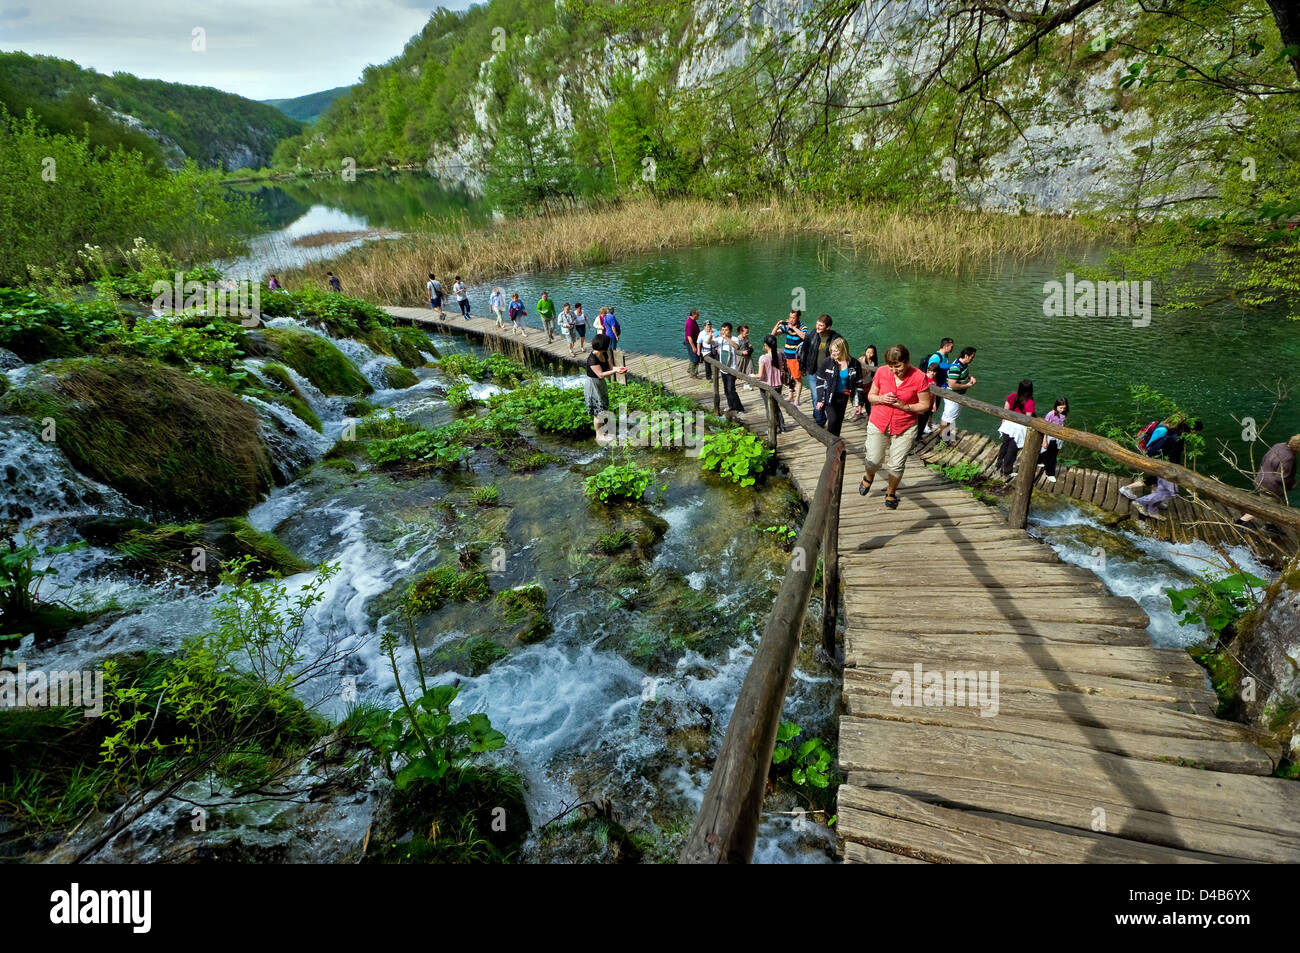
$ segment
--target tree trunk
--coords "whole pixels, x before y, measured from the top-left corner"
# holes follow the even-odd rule
[[[1290,47],[1292,51],[1288,59],[1299,82],[1300,80],[1300,0],[1267,0],[1279,30],[1283,47]]]

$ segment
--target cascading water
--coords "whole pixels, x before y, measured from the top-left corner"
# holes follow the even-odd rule
[[[75,471],[55,442],[42,440],[39,430],[32,430],[31,422],[23,418],[0,417],[0,519],[17,521],[22,526],[37,524],[50,519],[93,514],[143,517],[144,511],[126,500],[118,492]]]

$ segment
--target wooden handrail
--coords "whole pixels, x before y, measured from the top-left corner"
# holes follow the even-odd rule
[[[748,863],[753,853],[780,719],[793,670],[828,515],[840,503],[835,490],[841,486],[846,454],[844,441],[839,439],[829,448],[816,490],[762,638],[743,683],[705,795],[679,862],[684,863]]]
[[[828,448],[833,446],[840,438],[830,433],[792,403],[783,399],[779,388],[775,388],[758,378],[729,367],[716,359],[701,354],[702,361],[758,389],[772,394],[776,399],[781,401],[782,414],[788,414],[812,436]]]
[[[1300,531],[1300,511],[1267,500],[1172,462],[1146,456],[1099,435],[1052,424],[1038,418],[1014,412],[955,393],[946,388],[930,385],[930,392],[982,413],[1023,425],[1032,430],[1094,451],[1141,472],[1157,476],[1239,510],[1249,513],[1273,523],[1283,525]]]

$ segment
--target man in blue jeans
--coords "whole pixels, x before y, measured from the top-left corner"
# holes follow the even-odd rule
[[[805,387],[811,395],[814,421],[821,426],[825,426],[826,418],[825,412],[816,408],[822,398],[819,393],[819,370],[829,354],[830,343],[841,335],[831,330],[832,320],[829,315],[823,314],[818,317],[814,332],[806,335],[800,349],[800,368],[803,374]]]

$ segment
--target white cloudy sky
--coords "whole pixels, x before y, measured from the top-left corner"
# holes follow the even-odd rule
[[[126,71],[142,77],[216,87],[254,99],[287,98],[355,82],[366,65],[383,63],[399,53],[408,39],[422,28],[435,6],[465,10],[469,0],[169,0],[0,0],[0,49],[57,56],[103,72]],[[207,52],[193,51],[194,28],[203,28]]]

